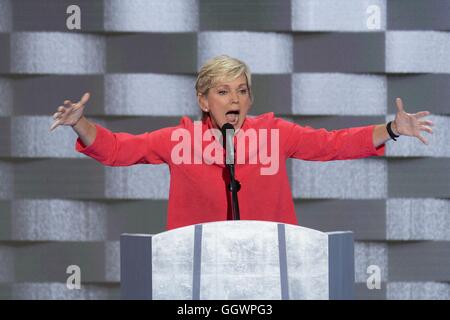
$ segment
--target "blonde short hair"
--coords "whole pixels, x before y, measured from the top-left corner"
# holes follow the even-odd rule
[[[209,60],[201,67],[195,85],[197,95],[199,94],[207,95],[210,88],[214,87],[219,81],[224,81],[226,82],[235,80],[244,74],[246,77],[250,98],[253,102],[253,97],[251,87],[251,73],[249,67],[242,61],[227,55],[220,55]],[[203,118],[208,114],[203,112]]]

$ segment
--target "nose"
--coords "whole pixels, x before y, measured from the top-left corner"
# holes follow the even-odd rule
[[[239,98],[237,93],[236,92],[232,92],[230,96],[231,102],[232,103],[237,103],[239,102]]]

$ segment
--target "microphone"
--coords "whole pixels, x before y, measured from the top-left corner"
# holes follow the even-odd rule
[[[223,142],[223,146],[225,150],[226,154],[226,164],[229,165],[234,165],[234,139],[234,127],[229,123],[225,123],[222,127],[221,129]]]
[[[234,127],[229,123],[225,123],[221,129],[223,141],[223,146],[225,150],[226,154],[226,166],[228,169],[230,180],[228,187],[228,189],[231,193],[231,202],[232,216],[233,220],[240,220],[240,212],[237,192],[240,190],[241,186],[239,181],[235,179],[234,151]]]

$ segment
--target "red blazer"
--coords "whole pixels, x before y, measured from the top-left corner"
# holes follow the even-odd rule
[[[238,194],[241,220],[259,220],[297,224],[297,220],[286,168],[286,159],[291,158],[313,161],[321,161],[355,159],[373,156],[383,156],[385,152],[385,144],[375,148],[373,144],[373,132],[375,125],[330,131],[301,126],[274,116],[273,112],[254,117],[247,117],[235,138],[235,144],[238,136],[250,128],[258,132],[266,128],[267,139],[258,139],[267,142],[267,151],[272,150],[271,132],[278,128],[279,145],[278,152],[272,159],[272,171],[277,170],[271,174],[262,174],[261,168],[268,170],[269,164],[259,161],[255,164],[250,162],[251,147],[247,142],[244,158],[237,147],[236,156],[246,160],[235,165],[236,179],[240,181],[242,187]],[[196,162],[175,164],[171,153],[181,140],[171,138],[173,132],[178,129],[194,137],[194,123],[189,117],[183,117],[179,125],[137,135],[126,133],[114,133],[96,123],[97,134],[94,142],[86,147],[78,137],[75,146],[76,150],[108,166],[129,166],[135,164],[168,164],[171,172],[167,224],[167,229],[171,229],[199,223],[231,219],[231,205],[229,193],[226,188],[228,184],[228,176],[224,162],[208,164],[205,148],[213,143],[220,147],[220,142],[213,136],[211,140],[205,141],[200,140],[201,148],[194,148],[194,139],[191,139],[191,156],[196,157]],[[201,137],[206,130],[213,127],[209,118],[197,125],[197,137]],[[265,145],[257,143],[257,151]],[[203,133],[198,135],[199,127]]]

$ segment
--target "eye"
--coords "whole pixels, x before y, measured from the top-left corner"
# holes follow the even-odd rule
[[[239,93],[243,94],[246,94],[247,93],[247,89],[243,89],[239,91],[241,92]]]
[[[227,93],[227,91],[222,90],[218,92],[220,95],[223,95]]]

